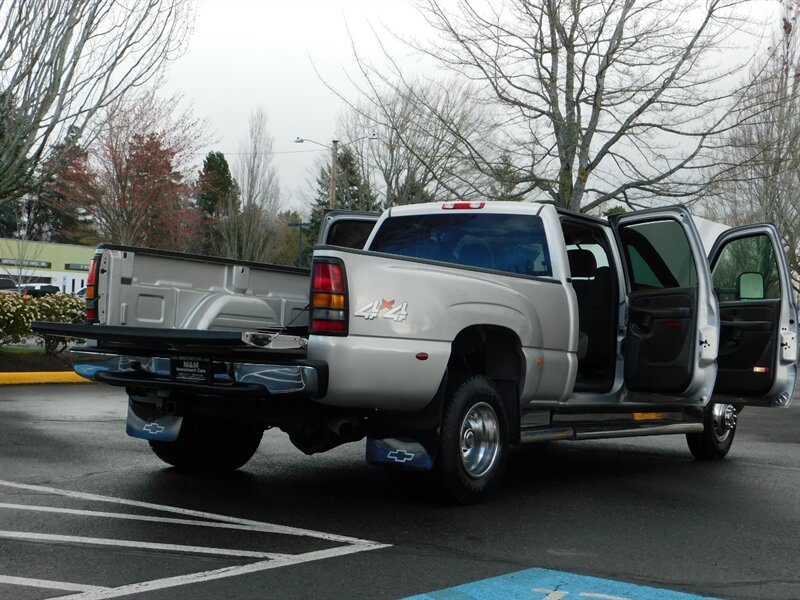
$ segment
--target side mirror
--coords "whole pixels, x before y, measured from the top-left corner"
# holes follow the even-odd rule
[[[762,274],[758,272],[745,272],[738,275],[737,282],[736,297],[741,300],[756,299],[764,299],[764,278]]]

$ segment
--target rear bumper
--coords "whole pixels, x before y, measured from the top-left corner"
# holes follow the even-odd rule
[[[233,397],[260,397],[296,395],[311,398],[323,395],[327,388],[328,373],[327,364],[321,361],[307,360],[290,360],[278,363],[233,362],[229,360],[213,361],[214,372],[208,381],[186,381],[175,378],[172,372],[172,358],[166,357],[124,355],[73,348],[72,355],[75,373],[87,379],[122,387],[131,387],[152,390],[181,391],[200,394]]]

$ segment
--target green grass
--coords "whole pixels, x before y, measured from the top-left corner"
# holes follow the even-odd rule
[[[0,346],[0,354],[25,355],[44,355],[44,349],[40,347],[30,348],[32,347],[8,347]]]

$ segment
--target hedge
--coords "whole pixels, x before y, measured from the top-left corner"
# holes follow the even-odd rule
[[[51,321],[67,323],[79,323],[85,320],[85,299],[69,294],[52,294],[39,297],[23,296],[13,294],[0,294],[0,346],[15,343],[19,343],[30,337],[38,338],[37,343],[43,346],[46,354],[53,355],[64,349],[75,340],[37,334],[30,329],[31,321]]]

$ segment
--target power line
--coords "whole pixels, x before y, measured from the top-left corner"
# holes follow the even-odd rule
[[[268,152],[228,152],[221,150],[213,150],[213,152],[220,152],[226,156],[231,155],[235,156],[246,155],[250,156],[253,155],[275,155],[284,154],[307,153],[316,153],[325,152],[325,149],[311,149],[307,150],[278,151]],[[203,154],[202,152],[198,152],[197,155]]]

